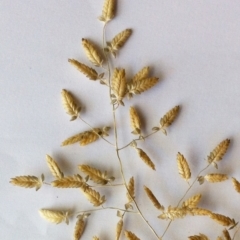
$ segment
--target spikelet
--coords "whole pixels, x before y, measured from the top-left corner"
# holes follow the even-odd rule
[[[139,156],[146,164],[147,165],[154,170],[155,170],[155,166],[151,159],[149,157],[142,149],[138,148],[136,148],[137,151]]]
[[[18,176],[14,178],[11,178],[11,179],[10,183],[16,186],[18,186],[28,188],[35,188],[36,190],[36,191],[40,189],[43,183],[44,179],[44,175],[42,174],[40,178],[39,178],[35,176],[29,176],[31,175],[23,176]]]
[[[74,232],[74,240],[78,240],[82,238],[81,237],[84,231],[85,225],[85,220],[84,222],[85,215],[80,215],[79,214],[78,219],[75,225]]]
[[[78,168],[83,172],[89,176],[91,180],[98,184],[104,185],[108,183],[109,181],[113,181],[114,179],[114,177],[109,177],[107,176],[107,172],[102,172],[99,170],[88,165],[79,165]]]
[[[102,11],[102,15],[98,18],[100,21],[107,22],[114,18],[115,14],[115,9],[116,1],[114,0],[105,0],[104,5]]]
[[[125,231],[124,234],[125,232],[125,237],[129,240],[140,240],[135,234],[130,231]]]
[[[167,135],[166,128],[167,127],[171,125],[173,123],[179,112],[180,107],[179,106],[175,106],[175,107],[168,111],[160,120],[160,128],[165,135]]]
[[[213,183],[220,182],[224,181],[228,179],[228,176],[225,174],[217,174],[211,173],[213,174],[208,174],[204,176],[204,180],[205,179],[209,182]]]
[[[223,230],[224,240],[231,240],[230,234],[229,233],[227,229],[225,229]]]
[[[190,198],[183,202],[182,207],[192,208],[196,208],[198,204],[201,199],[201,194],[196,194],[198,195],[195,195],[191,197]]]
[[[83,38],[82,41],[82,45],[86,55],[89,61],[93,64],[98,67],[102,66],[103,60],[103,59],[98,51],[96,47],[93,43],[88,40]]]
[[[189,236],[188,239],[191,240],[209,240],[209,238],[205,235],[200,233],[199,235]]]
[[[141,134],[141,122],[138,114],[135,108],[134,107],[130,107],[129,111],[130,115],[130,121],[133,132],[131,133],[136,134]]]
[[[140,80],[145,79],[149,76],[149,72],[150,68],[147,66],[145,67],[144,67],[135,75],[134,76],[131,81],[131,82],[135,82]]]
[[[68,63],[69,62],[77,69],[81,72],[88,78],[91,80],[97,80],[99,78],[98,74],[95,69],[89,67],[81,63],[74,59],[68,59]]]
[[[199,208],[192,208],[191,210],[191,214],[195,216],[195,215],[202,216],[211,216],[212,212],[210,210]]]
[[[185,179],[186,180],[190,179],[191,175],[191,172],[188,164],[186,159],[185,158],[182,154],[178,152],[177,157],[178,170],[181,177]]]
[[[91,143],[95,141],[99,138],[99,134],[101,136],[105,136],[106,134],[102,129],[98,128],[94,128],[93,130],[86,131],[75,135],[69,138],[68,138],[62,142],[62,146],[70,145],[75,143],[79,142],[81,146],[84,146]]]
[[[60,179],[64,177],[64,175],[62,171],[60,169],[57,163],[51,156],[47,155],[46,156],[46,160],[49,168],[52,174],[56,179]]]
[[[123,226],[123,221],[124,220],[120,219],[117,224],[116,229],[116,235],[115,240],[119,240],[122,230]]]
[[[98,237],[94,236],[92,240],[100,240]]]
[[[240,192],[240,182],[238,181],[234,178],[232,178],[232,182],[235,189],[239,194]]]
[[[158,78],[154,77],[150,77],[152,78],[147,78],[141,79],[137,81],[131,82],[127,85],[129,99],[130,98],[134,95],[139,94],[140,94],[145,91],[149,89],[155,85],[158,81]]]
[[[115,56],[116,56],[116,52],[121,48],[122,48],[132,33],[132,30],[130,29],[126,29],[116,35],[112,40],[109,44],[108,42],[108,51],[109,51]]]
[[[68,90],[63,89],[61,93],[62,97],[62,100],[63,106],[67,114],[69,114],[72,118],[69,120],[71,121],[75,120],[79,115],[81,110],[81,106],[77,106],[73,97],[70,92],[66,91]]]
[[[69,217],[69,211],[60,211],[54,210],[43,209],[39,210],[39,212],[41,216],[42,217],[48,221],[54,223],[58,224],[64,221],[68,224],[69,222],[68,215]]]
[[[81,189],[83,190],[84,194],[89,201],[96,207],[102,205],[106,200],[105,201],[105,196],[100,196],[99,192],[98,192],[93,189],[89,187],[82,187]]]
[[[235,225],[235,221],[234,219],[230,219],[229,217],[219,214],[213,213],[210,216],[210,218],[222,225],[224,226],[228,226]]]
[[[186,216],[187,214],[187,210],[184,208],[173,207],[169,206],[167,210],[165,210],[162,214],[158,216],[158,218],[163,219],[170,220],[174,220],[178,218],[182,218]]]
[[[155,196],[152,192],[148,187],[144,186],[144,189],[147,195],[152,202],[155,207],[160,210],[164,210],[164,208],[159,202]]]
[[[135,190],[134,181],[134,177],[131,177],[128,184],[127,189],[128,187],[128,191],[126,195],[127,195],[127,200],[128,198],[129,203],[132,202],[132,197],[134,200],[135,196]],[[130,192],[130,196],[129,194]]]
[[[62,188],[79,188],[85,186],[86,184],[83,180],[81,176],[77,174],[77,175],[70,176],[64,177],[60,179],[54,180],[56,181],[51,182],[51,184],[53,187]]]
[[[208,163],[211,164],[212,162],[217,169],[217,165],[216,163],[217,161],[221,161],[223,157],[227,151],[230,143],[230,141],[231,140],[227,139],[218,144],[216,148],[209,154],[208,159]]]
[[[114,94],[115,98],[115,100],[113,97],[113,103],[117,102],[121,104],[121,105],[125,105],[124,104],[122,101],[126,93],[126,89],[127,83],[126,85],[125,69],[115,68],[114,71],[112,81],[112,90]]]

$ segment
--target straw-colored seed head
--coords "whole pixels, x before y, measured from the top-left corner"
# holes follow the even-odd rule
[[[91,42],[88,40],[83,38],[82,41],[82,45],[86,55],[89,61],[93,64],[98,67],[102,66],[103,61],[104,61],[96,46]]]
[[[164,208],[159,202],[155,196],[152,192],[148,187],[144,186],[144,189],[147,195],[152,202],[155,207],[160,210],[164,210]]]
[[[109,47],[109,51],[111,52],[115,52],[117,51],[124,46],[124,45],[132,33],[132,30],[130,29],[126,29],[116,35],[112,40],[109,45],[110,45]]]
[[[114,18],[115,14],[115,10],[116,0],[105,0],[102,11],[102,15],[99,18],[100,21],[107,22]]]
[[[98,237],[94,236],[92,240],[100,240]]]
[[[91,80],[97,80],[98,78],[98,74],[95,69],[92,68],[87,66],[86,65],[81,63],[74,59],[68,59],[68,63],[69,62],[77,69],[81,72],[87,77]]]
[[[199,208],[192,208],[191,210],[191,214],[195,216],[195,215],[202,216],[211,216],[212,212],[210,210]]]
[[[89,187],[84,187],[80,188],[82,189],[84,194],[89,201],[90,202],[96,207],[101,205],[106,201],[105,196],[100,196],[100,193]]]
[[[121,101],[124,97],[126,93],[126,84],[125,69],[121,69],[115,68],[114,71],[112,81],[112,88],[113,92],[117,99],[117,101]]]
[[[134,177],[131,177],[128,184],[127,189],[128,187],[128,191],[126,195],[127,195],[127,200],[128,198],[129,203],[132,202],[132,197],[134,200],[135,196],[135,188],[134,181]],[[130,192],[130,196],[129,194]]]
[[[125,231],[125,233],[124,231],[125,235],[128,240],[140,240],[135,234],[130,231]]]
[[[186,209],[184,208],[173,207],[169,206],[167,210],[165,210],[162,214],[158,216],[158,218],[163,219],[170,220],[174,220],[176,219],[185,217],[187,214],[188,213]]]
[[[175,106],[175,107],[168,111],[160,120],[160,128],[164,129],[172,124],[176,118],[179,112],[180,108],[179,106]]]
[[[50,222],[58,224],[64,221],[68,224],[68,218],[69,212],[67,211],[47,210],[49,209],[43,209],[39,210],[39,212],[41,216],[42,217],[48,221],[50,221]]]
[[[63,106],[67,114],[70,114],[68,115],[72,116],[71,120],[75,120],[79,115],[81,110],[81,106],[78,106],[75,101],[73,97],[70,92],[66,91],[68,90],[63,89],[61,93],[62,97],[62,100]]]
[[[240,192],[240,182],[238,181],[234,178],[232,178],[232,182],[235,189],[239,194]]]
[[[177,159],[178,169],[180,176],[186,180],[190,179],[191,175],[191,172],[188,164],[187,161],[184,156],[180,153],[177,154]]]
[[[209,238],[205,235],[200,233],[199,235],[189,236],[188,239],[191,240],[209,240]]]
[[[85,225],[84,217],[83,216],[79,216],[74,229],[74,240],[79,240],[81,237],[84,231]]]
[[[135,75],[134,76],[132,79],[132,82],[134,82],[144,79],[148,78],[150,69],[147,65],[146,67],[144,67]]]
[[[116,235],[115,240],[119,240],[122,230],[123,226],[123,221],[124,220],[120,219],[117,224],[116,229]]]
[[[87,145],[95,141],[99,138],[98,134],[101,135],[101,129],[97,128],[96,129],[84,132],[80,141],[80,145],[83,146]]]
[[[35,188],[36,190],[36,191],[40,189],[43,183],[44,176],[43,175],[39,178],[35,176],[26,175],[28,176],[18,176],[14,178],[11,178],[11,179],[10,183],[16,186],[18,186],[26,188]]]
[[[228,230],[226,229],[223,230],[224,240],[231,240],[231,237]]]
[[[155,170],[155,166],[151,159],[149,157],[142,149],[138,148],[136,148],[137,152],[138,152],[139,156],[146,164],[147,165],[154,170]]]
[[[208,162],[211,163],[216,162],[222,160],[223,157],[227,151],[230,143],[230,141],[231,140],[227,139],[223,141],[217,145],[213,151],[209,154],[208,158]]]
[[[198,204],[201,199],[201,194],[196,194],[198,195],[195,195],[191,197],[183,202],[182,207],[195,208],[196,208]]]
[[[62,188],[79,188],[85,186],[86,184],[83,180],[83,178],[78,174],[76,175],[64,177],[60,179],[58,179],[52,182],[51,184],[53,187]]]
[[[57,163],[51,156],[47,155],[46,156],[46,160],[49,168],[52,174],[55,178],[60,179],[64,177],[64,176],[63,172],[60,169]]]
[[[132,133],[137,134],[141,134],[141,122],[138,114],[135,108],[134,107],[130,107],[129,111],[130,115],[130,119],[131,127],[133,131]]]
[[[88,165],[79,165],[78,168],[87,175],[88,175],[91,180],[98,184],[104,185],[108,183],[114,177],[109,177],[107,176],[107,172],[102,172],[99,170]]]
[[[210,216],[210,218],[222,225],[225,226],[230,226],[235,224],[235,223],[234,219],[230,219],[229,217],[219,214],[213,213]]]
[[[145,91],[151,88],[158,82],[158,78],[154,77],[150,77],[152,78],[147,78],[141,79],[137,81],[133,82],[130,82],[127,87],[128,89],[129,96],[131,96],[136,94],[140,94]]]
[[[205,179],[209,182],[213,183],[220,182],[224,181],[228,179],[228,176],[225,174],[217,174],[211,173],[213,174],[208,174],[204,176],[204,180]]]

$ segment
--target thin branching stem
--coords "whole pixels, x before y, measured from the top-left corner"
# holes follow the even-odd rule
[[[192,185],[191,183],[181,199],[178,201],[177,207],[178,207],[187,194],[191,189],[198,179],[198,178],[202,172],[206,170],[210,165],[209,163],[208,165],[201,170],[197,175],[197,176],[192,183]],[[170,220],[166,228],[161,237],[162,239],[168,230],[173,220]]]
[[[119,162],[121,175],[124,182],[125,187],[136,207],[138,211],[138,212],[142,218],[146,223],[150,229],[157,238],[157,239],[161,239],[159,237],[153,228],[149,223],[142,213],[136,201],[131,195],[127,187],[127,184],[125,176],[123,171],[123,167],[121,159],[119,154],[118,141],[117,125],[116,116],[116,109],[114,104],[112,104],[113,123],[114,127],[114,128],[115,148],[117,156]],[[111,79],[110,64],[106,53],[104,52],[109,70],[108,69],[109,74],[108,78],[109,86],[111,86]],[[106,23],[103,28],[103,49],[105,44],[105,39]],[[109,89],[109,95],[111,101],[111,87]]]
[[[111,145],[115,147],[115,145],[114,144],[110,142],[102,136],[99,134],[98,133],[98,132],[94,130],[94,128],[81,117],[79,115],[79,119],[82,121],[91,128],[91,130],[95,133],[106,142]]]

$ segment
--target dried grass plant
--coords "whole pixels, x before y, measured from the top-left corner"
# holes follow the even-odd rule
[[[115,35],[112,40],[106,42],[106,24],[114,18],[116,9],[116,0],[105,0],[103,7],[102,14],[98,19],[104,22],[103,33],[102,52],[89,40],[82,38],[82,47],[89,62],[85,64],[71,58],[67,61],[90,80],[98,81],[107,87],[112,110],[114,142],[110,142],[107,138],[109,134],[110,127],[90,126],[81,116],[82,106],[76,103],[72,93],[64,89],[61,93],[63,106],[71,121],[79,119],[87,125],[86,131],[71,136],[62,141],[62,145],[65,149],[69,144],[77,144],[84,146],[100,140],[105,141],[110,147],[115,149],[115,153],[117,158],[116,171],[120,170],[122,184],[114,184],[115,177],[109,175],[107,171],[102,171],[90,165],[86,162],[78,166],[78,170],[85,176],[79,174],[64,176],[64,169],[60,169],[57,162],[50,155],[46,156],[47,165],[53,177],[51,183],[44,182],[44,174],[39,177],[29,175],[25,176],[18,176],[11,179],[10,183],[20,187],[40,189],[45,184],[57,188],[77,188],[95,208],[91,210],[84,210],[80,213],[55,209],[40,209],[39,214],[46,220],[56,224],[75,221],[75,226],[71,237],[75,240],[84,239],[84,231],[88,228],[87,219],[92,212],[108,209],[115,210],[117,215],[115,236],[110,238],[135,240],[140,239],[141,229],[129,229],[125,224],[128,214],[135,214],[137,218],[142,218],[143,223],[150,229],[152,234],[148,239],[165,239],[165,235],[174,220],[188,216],[204,216],[223,226],[223,232],[218,234],[217,240],[234,240],[238,230],[236,221],[230,217],[213,211],[199,207],[202,196],[200,192],[193,196],[187,196],[189,190],[199,183],[212,184],[228,180],[230,177],[226,173],[216,172],[217,168],[226,153],[230,143],[229,139],[223,140],[209,153],[206,164],[197,175],[192,176],[190,164],[182,153],[176,153],[176,164],[180,177],[184,179],[188,185],[187,191],[180,196],[176,206],[169,205],[165,207],[162,203],[163,199],[159,200],[157,192],[152,192],[148,186],[142,186],[142,191],[150,201],[146,204],[152,204],[155,208],[158,216],[157,220],[161,226],[161,221],[168,221],[168,225],[161,233],[159,229],[154,229],[140,208],[138,202],[138,197],[135,193],[135,178],[126,179],[120,152],[131,147],[136,151],[136,158],[151,171],[157,171],[154,161],[150,158],[146,150],[138,147],[138,142],[145,140],[155,134],[161,132],[167,136],[167,129],[176,121],[180,111],[180,106],[175,106],[161,117],[158,126],[153,127],[149,134],[143,136],[141,118],[135,106],[129,106],[129,123],[135,138],[124,146],[119,146],[118,127],[116,113],[124,106],[127,96],[130,100],[136,95],[141,94],[158,84],[158,77],[150,76],[150,66],[145,66],[131,78],[128,77],[124,68],[114,67],[114,59],[127,43],[133,31],[128,28]],[[114,188],[118,185],[125,188],[126,200],[120,207],[110,207],[106,205],[108,199],[97,190],[98,186]],[[209,239],[203,232],[188,238],[193,240],[205,240]],[[240,194],[240,183],[236,178],[232,178],[232,183],[235,190]],[[100,240],[98,233],[91,230],[93,240]],[[216,167],[214,173],[210,168]]]

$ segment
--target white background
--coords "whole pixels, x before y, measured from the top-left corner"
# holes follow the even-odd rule
[[[47,222],[38,215],[38,208],[70,209],[75,212],[93,208],[82,195],[79,190],[57,189],[45,186],[37,192],[33,189],[18,188],[9,184],[10,178],[21,175],[36,175],[45,174],[48,183],[52,178],[45,161],[45,154],[49,154],[55,158],[66,175],[78,173],[77,165],[87,163],[104,170],[106,169],[117,178],[117,182],[121,182],[119,168],[114,150],[102,140],[82,148],[77,144],[66,147],[60,147],[62,141],[73,134],[89,129],[86,125],[78,120],[70,122],[62,107],[60,93],[63,88],[71,91],[84,106],[82,117],[95,127],[108,125],[113,126],[107,88],[98,83],[87,79],[67,62],[67,58],[74,58],[89,65],[81,46],[81,38],[88,38],[101,45],[102,39],[102,23],[96,19],[101,13],[102,1],[90,0],[52,1],[12,0],[0,0],[0,79],[1,83],[0,166],[1,171],[0,238],[6,240],[18,239],[22,240],[35,239],[63,240],[72,238],[75,221],[73,217],[68,226],[64,224],[55,225]],[[154,172],[143,164],[133,149],[129,148],[121,153],[127,180],[133,175],[136,181],[136,198],[140,208],[160,236],[163,232],[168,222],[157,219],[159,214],[152,205],[143,191],[143,185],[147,185],[155,194],[164,206],[175,206],[187,188],[187,184],[178,176],[176,157],[178,150],[185,155],[192,170],[192,181],[205,165],[207,156],[219,142],[227,138],[231,138],[231,144],[228,152],[219,166],[219,172],[233,176],[240,180],[240,106],[240,29],[239,25],[240,5],[238,0],[226,1],[222,0],[170,1],[147,0],[137,1],[118,0],[117,17],[107,26],[107,40],[125,28],[133,28],[133,34],[114,62],[114,66],[125,68],[129,79],[144,66],[150,66],[152,76],[158,76],[161,80],[155,88],[130,100],[125,99],[125,107],[119,107],[117,115],[121,147],[131,140],[128,111],[130,105],[135,106],[141,114],[144,124],[144,134],[150,133],[152,127],[157,125],[161,116],[176,105],[181,105],[181,112],[177,120],[169,129],[167,137],[159,133],[139,145],[144,149],[155,163],[158,171]],[[240,195],[235,192],[230,180],[222,183],[195,185],[188,197],[200,192],[203,196],[199,206],[240,220]],[[215,240],[224,228],[206,217],[195,217],[189,216],[182,220],[175,221],[164,239],[187,239],[187,236],[202,232]],[[94,234],[105,240],[114,239],[115,227],[118,219],[114,210],[94,212],[90,217],[82,239],[91,239]],[[139,216],[128,214],[125,220],[125,229],[133,231],[142,239],[156,239]],[[123,207],[126,200],[123,187],[98,189],[109,200],[104,206]],[[109,139],[113,142],[113,130]],[[217,172],[212,168],[207,172]]]

